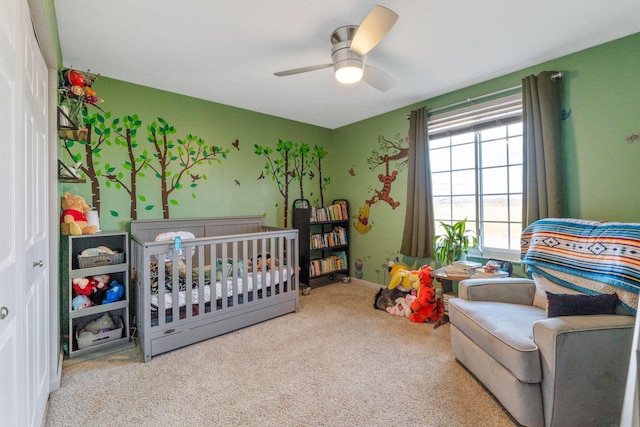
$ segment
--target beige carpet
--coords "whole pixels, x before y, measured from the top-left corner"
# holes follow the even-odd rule
[[[432,324],[415,324],[404,318],[393,317],[373,308],[375,288],[352,282],[346,285],[341,283],[314,289],[310,295],[300,297],[301,307],[298,312],[159,356],[144,365],[139,348],[134,348],[106,358],[71,364],[63,369],[61,388],[50,396],[46,426],[389,426],[514,426],[512,419],[469,373],[451,356],[449,324],[434,330]]]

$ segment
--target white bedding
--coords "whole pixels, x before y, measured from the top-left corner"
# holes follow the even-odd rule
[[[233,288],[237,283],[237,291],[235,294],[240,295],[244,293],[244,280],[239,276],[235,282],[233,277],[227,280],[227,297],[234,295]],[[173,293],[167,290],[164,295],[165,305],[165,309],[171,309],[173,306]],[[204,303],[211,302],[211,285],[204,285]],[[186,305],[186,296],[189,291],[179,291],[178,296],[179,306],[182,307]],[[199,288],[195,287],[191,290],[191,298],[192,304],[198,304],[199,294]],[[256,291],[263,289],[262,272],[257,272],[255,276],[257,280]],[[247,279],[248,288],[247,292],[252,292],[254,288],[253,284],[254,274],[250,272]],[[153,308],[157,309],[159,305],[159,294],[151,294],[151,304]],[[222,282],[216,282],[216,300],[222,299]],[[273,273],[275,284],[280,284],[280,271],[276,269]],[[266,273],[266,282],[265,287],[271,286],[272,272],[270,271]],[[286,267],[282,268],[282,276],[286,282],[286,279],[289,275]]]

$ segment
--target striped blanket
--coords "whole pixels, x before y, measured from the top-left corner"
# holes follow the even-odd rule
[[[530,224],[522,233],[521,250],[522,263],[528,266],[528,272],[541,274],[551,280],[573,289],[590,294],[605,293],[617,293],[622,305],[636,314],[638,304],[638,296],[640,289],[640,224],[590,221],[574,219],[543,219]]]

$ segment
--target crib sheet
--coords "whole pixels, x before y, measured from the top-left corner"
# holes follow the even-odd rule
[[[227,279],[227,296],[244,294],[244,280],[241,276],[236,279],[231,277]],[[262,290],[271,286],[272,273],[270,271],[266,273],[266,279],[264,285],[262,279],[264,272],[257,272],[255,276],[257,280],[255,291]],[[165,291],[164,297],[165,303],[165,309],[171,309],[173,306],[173,293],[170,291]],[[189,291],[181,289],[178,293],[178,302],[180,307],[186,306],[187,296]],[[195,284],[191,290],[191,298],[192,304],[199,304],[199,287]],[[211,302],[211,285],[207,282],[204,286],[204,303]],[[254,289],[254,273],[249,273],[247,280],[247,292],[252,292]],[[151,307],[156,310],[159,306],[159,294],[154,292],[151,296]],[[216,294],[215,299],[219,301],[222,297],[222,281],[217,281],[215,290]],[[281,282],[280,271],[279,269],[273,272],[274,281],[276,285]],[[286,267],[282,267],[282,278],[284,282],[291,276]],[[234,293],[234,285],[237,285],[237,291]]]

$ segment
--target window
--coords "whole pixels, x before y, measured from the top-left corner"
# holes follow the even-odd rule
[[[443,231],[440,222],[451,223],[467,218],[467,227],[476,231],[484,257],[519,258],[520,238],[522,227],[522,186],[523,166],[522,115],[521,94],[514,95],[434,116],[429,119],[429,148],[432,182],[432,193],[436,231],[436,235]]]

